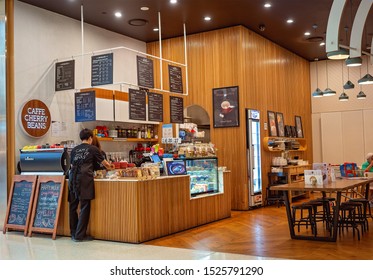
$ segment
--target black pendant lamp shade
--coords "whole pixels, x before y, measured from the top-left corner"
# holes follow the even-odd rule
[[[349,100],[349,96],[345,93],[343,91],[339,97],[339,101],[348,101]]]
[[[343,88],[347,90],[348,89],[352,89],[356,86],[349,80],[344,84]]]
[[[357,96],[357,99],[365,99],[366,97],[365,93],[362,91],[360,91]]]

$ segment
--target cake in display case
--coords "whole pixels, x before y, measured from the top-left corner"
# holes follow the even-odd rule
[[[195,197],[199,195],[211,193],[219,193],[220,191],[219,187],[218,166],[218,162],[217,158],[189,158],[185,159],[186,167],[187,174],[190,175],[190,186],[191,196]]]

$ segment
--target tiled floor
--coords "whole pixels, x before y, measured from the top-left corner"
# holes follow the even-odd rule
[[[162,247],[138,244],[132,244],[95,240],[87,242],[75,243],[70,238],[64,237],[58,237],[53,241],[50,235],[35,234],[31,237],[24,237],[22,232],[8,232],[5,234],[0,233],[0,259],[3,260],[107,260],[203,260],[260,260],[269,259],[254,256],[203,251]]]

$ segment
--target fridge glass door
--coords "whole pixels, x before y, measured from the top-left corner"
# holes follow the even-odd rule
[[[261,152],[260,141],[260,122],[252,119],[251,124],[251,157],[252,157],[251,161],[253,165],[252,168],[252,178],[253,190],[254,194],[259,193],[262,191],[261,173],[261,157],[260,150]]]

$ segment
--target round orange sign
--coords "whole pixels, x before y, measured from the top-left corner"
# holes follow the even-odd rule
[[[41,137],[45,135],[48,131],[50,127],[51,121],[51,117],[49,109],[42,101],[34,99],[29,101],[23,106],[21,114],[21,120],[22,126],[24,130],[29,136],[36,137]]]

